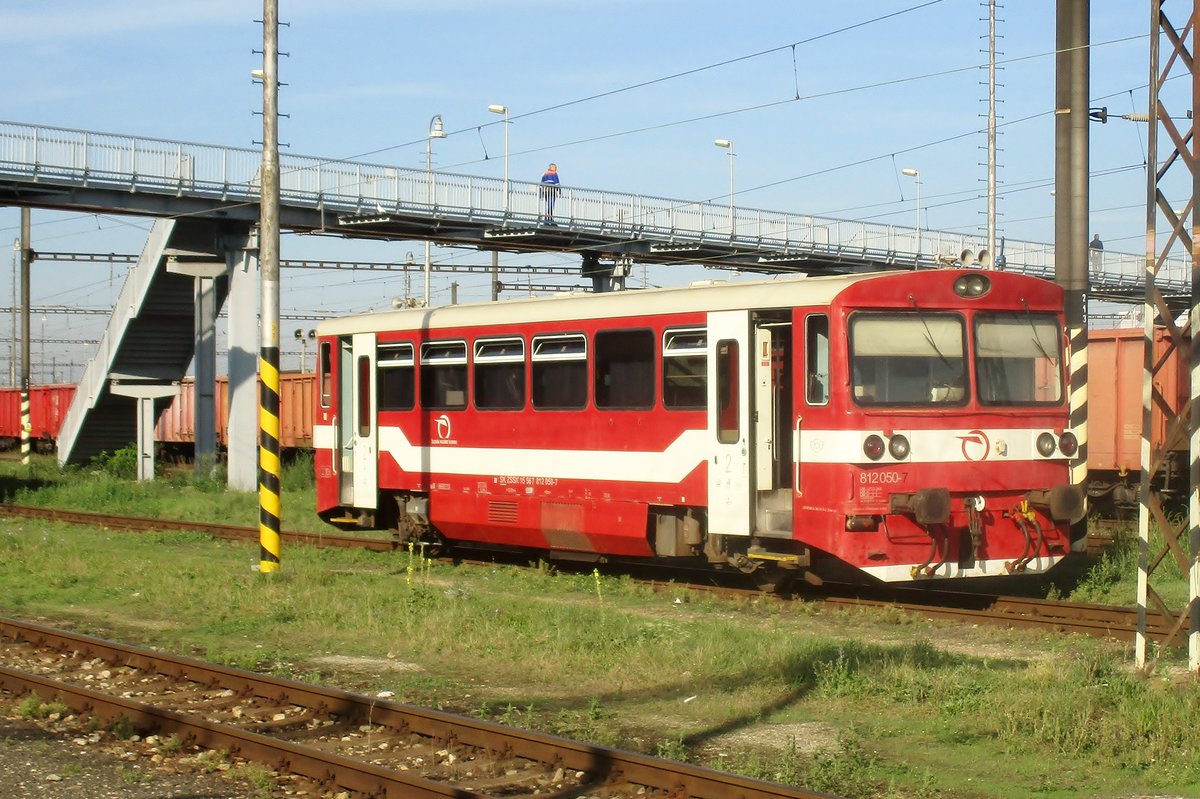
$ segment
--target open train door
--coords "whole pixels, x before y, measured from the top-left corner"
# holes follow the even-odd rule
[[[708,423],[712,455],[708,470],[708,529],[710,534],[749,536],[752,530],[754,485],[752,478],[749,439],[751,432],[751,382],[750,363],[754,353],[750,336],[750,317],[749,310],[710,312],[707,319]]]
[[[375,336],[371,333],[360,333],[341,340],[339,366],[341,393],[339,400],[338,434],[340,447],[340,504],[361,509],[374,509],[377,505],[377,485],[376,456],[377,448],[375,372]]]

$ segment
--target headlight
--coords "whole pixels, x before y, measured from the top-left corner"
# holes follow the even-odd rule
[[[863,446],[864,453],[869,460],[879,460],[883,455],[885,447],[883,440],[879,435],[872,434],[865,439]]]
[[[1038,453],[1044,457],[1050,457],[1055,453],[1056,443],[1054,436],[1050,433],[1044,432],[1037,437],[1036,446]]]
[[[954,284],[954,291],[958,296],[966,298],[975,298],[982,297],[990,291],[991,286],[989,278],[981,274],[970,274],[959,277]]]
[[[891,437],[888,444],[889,453],[897,460],[903,460],[907,458],[910,453],[910,445],[908,439],[902,435],[898,434]]]

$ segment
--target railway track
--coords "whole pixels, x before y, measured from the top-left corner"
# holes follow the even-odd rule
[[[826,796],[798,788],[761,782],[690,765],[564,739],[371,697],[216,665],[20,621],[0,618],[0,688],[16,695],[34,694],[66,704],[72,712],[92,716],[106,726],[121,724],[138,731],[177,736],[184,745],[219,750],[312,780],[325,790],[349,792],[353,796],[429,799],[550,795],[577,797],[659,797],[709,799],[805,799]]]
[[[888,607],[928,618],[955,620],[976,624],[994,624],[1052,632],[1069,632],[1109,638],[1127,642],[1135,640],[1137,628],[1136,608],[1063,602],[1041,599],[920,589],[875,588],[830,586],[818,595],[807,591],[805,596],[833,607]],[[122,516],[0,503],[0,515],[95,526],[132,531],[178,531],[202,533],[229,540],[257,541],[259,533],[258,528],[200,522]],[[322,547],[364,548],[374,551],[393,551],[401,546],[397,540],[359,536],[336,535],[284,531],[283,541]],[[1147,611],[1147,634],[1151,639],[1164,645],[1181,646],[1184,640],[1181,630],[1175,628],[1176,620],[1154,611]],[[762,591],[709,584],[698,580],[687,583],[690,589],[731,596],[763,596]]]

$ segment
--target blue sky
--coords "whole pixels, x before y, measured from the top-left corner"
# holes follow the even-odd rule
[[[712,146],[717,137],[734,141],[737,205],[912,226],[915,218],[913,183],[900,168],[920,170],[925,228],[978,233],[985,225],[986,5],[975,0],[865,0],[842,3],[750,0],[736,4],[697,0],[507,0],[442,0],[420,3],[403,0],[280,0],[281,58],[280,137],[291,153],[423,167],[429,119],[440,113],[450,137],[434,142],[434,168],[498,177],[503,174],[503,129],[489,103],[510,107],[510,173],[532,181],[554,160],[565,184],[694,200],[726,198],[729,184],[727,152]],[[261,139],[261,90],[249,76],[261,63],[261,4],[251,1],[57,0],[6,11],[0,75],[5,120],[242,147]],[[1000,233],[1012,238],[1053,242],[1054,4],[1051,0],[1024,0],[1000,9]],[[1092,128],[1091,223],[1110,249],[1137,252],[1144,246],[1145,126],[1116,119]],[[1147,4],[1125,0],[1092,0],[1092,99],[1115,115],[1145,110],[1149,15]],[[288,269],[283,275],[283,311],[380,309],[405,292],[403,276]],[[150,220],[34,211],[34,247],[47,251],[138,252]],[[125,269],[43,263],[34,267],[33,304],[110,304]],[[379,244],[284,236],[282,257],[402,261],[410,250],[421,259],[421,242]],[[97,338],[102,318],[48,315],[46,338]],[[459,274],[461,301],[487,297],[486,276]],[[434,261],[487,264],[487,253],[434,248]],[[0,241],[18,236],[18,211],[0,208]],[[656,267],[646,277],[660,286],[695,276]],[[433,302],[448,302],[450,276],[433,283]],[[65,346],[51,345],[46,358],[82,362]],[[575,265],[575,259],[548,255],[538,263]],[[504,262],[530,263],[530,256],[504,256]],[[420,278],[407,288],[420,297]]]

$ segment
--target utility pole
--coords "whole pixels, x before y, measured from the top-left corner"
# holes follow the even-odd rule
[[[259,451],[260,573],[272,573],[280,569],[281,553],[280,382],[280,342],[279,327],[280,305],[279,153],[278,136],[278,0],[263,0],[263,150],[261,172],[260,224],[261,299],[260,346],[260,442]]]
[[[13,243],[12,285],[11,322],[11,335],[9,355],[9,385],[15,388],[18,384],[16,371],[18,332],[18,280],[19,264],[21,256],[21,241],[18,236]]]
[[[32,259],[30,208],[22,207],[20,213],[21,259],[21,316],[22,338],[20,407],[21,415],[21,461],[23,465],[29,466],[31,453],[30,372],[31,368],[30,339],[30,307],[31,303],[30,276]]]
[[[994,266],[998,257],[996,247],[997,225],[997,146],[996,85],[996,10],[997,0],[988,0],[989,20],[989,66],[988,133],[987,150],[988,164],[987,187],[987,223],[986,246],[991,258]]]
[[[1057,0],[1056,22],[1055,167],[1055,279],[1065,290],[1065,319],[1069,344],[1069,424],[1078,441],[1078,451],[1070,463],[1071,484],[1082,485],[1086,483],[1088,446],[1087,427],[1088,401],[1087,375],[1088,371],[1086,302],[1089,289],[1088,248],[1089,177],[1090,0]],[[1071,533],[1072,542],[1086,536],[1086,518]]]

